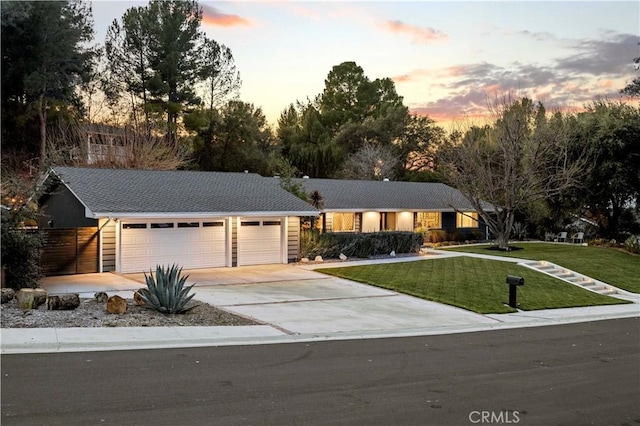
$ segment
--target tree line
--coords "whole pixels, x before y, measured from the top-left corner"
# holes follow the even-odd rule
[[[110,24],[103,45],[94,44],[91,4],[81,0],[42,2],[8,2],[2,6],[2,125],[3,204],[10,205],[17,186],[16,171],[43,170],[53,164],[78,164],[77,147],[86,145],[86,129],[98,125],[115,133],[127,131],[139,151],[130,164],[101,164],[108,167],[185,168],[198,170],[245,171],[288,178],[306,175],[319,178],[382,179],[448,182],[465,193],[495,232],[507,237],[515,220],[525,220],[538,229],[558,228],[579,216],[599,224],[601,234],[614,239],[624,233],[640,233],[637,216],[640,203],[640,110],[623,102],[596,98],[578,114],[547,111],[544,106],[529,99],[501,98],[491,103],[489,124],[468,124],[448,133],[429,117],[412,115],[390,78],[370,79],[360,65],[350,61],[335,65],[327,74],[322,92],[305,100],[296,100],[283,109],[274,129],[270,126],[260,107],[238,99],[242,80],[229,47],[206,36],[202,28],[202,10],[197,1],[151,1],[145,6],[132,7]],[[620,91],[629,96],[640,96],[637,78]],[[498,206],[499,215],[484,212],[480,199]]]

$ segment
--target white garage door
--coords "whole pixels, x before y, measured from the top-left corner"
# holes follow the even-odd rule
[[[121,272],[146,272],[150,270],[155,271],[156,265],[170,265],[175,263],[185,269],[216,267],[226,266],[225,247],[225,224],[223,220],[217,220],[195,221],[152,221],[144,223],[138,222],[122,222],[120,242],[121,250]]]
[[[238,266],[264,264],[281,263],[281,229],[282,223],[280,219],[266,218],[241,218],[238,234],[238,251],[237,260]]]

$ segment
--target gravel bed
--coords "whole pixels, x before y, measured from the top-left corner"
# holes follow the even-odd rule
[[[1,305],[0,312],[0,324],[2,328],[57,328],[80,327],[159,327],[182,326],[227,326],[256,325],[260,323],[235,315],[202,302],[192,303],[197,306],[185,314],[166,315],[153,310],[136,305],[131,299],[127,299],[128,307],[125,314],[111,314],[106,311],[106,304],[98,302],[94,299],[82,299],[79,307],[74,310],[51,311],[46,309],[46,304],[35,309],[24,312],[17,307],[16,299]]]

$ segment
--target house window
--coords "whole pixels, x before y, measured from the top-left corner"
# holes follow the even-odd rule
[[[217,221],[215,222],[203,222],[203,227],[222,227],[224,226],[224,222],[222,221]]]
[[[200,226],[199,222],[180,222],[176,225],[178,225],[178,228],[196,228]]]
[[[145,229],[147,228],[147,224],[145,223],[124,223],[122,226],[123,229]]]
[[[276,221],[263,221],[263,226],[278,226],[282,223],[278,220]]]
[[[174,223],[151,223],[151,229],[163,229],[174,228]]]
[[[337,232],[354,231],[355,217],[355,213],[334,213],[333,216],[332,231]]]
[[[456,216],[456,228],[478,228],[478,216],[477,212],[458,212]]]
[[[260,221],[242,221],[241,224],[241,226],[245,227],[246,226],[260,226]]]
[[[418,212],[417,215],[416,222],[417,228],[432,229],[439,229],[442,227],[441,222],[441,212]]]

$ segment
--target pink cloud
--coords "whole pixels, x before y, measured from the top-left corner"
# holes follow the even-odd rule
[[[396,34],[407,34],[412,36],[415,43],[429,43],[447,38],[447,35],[440,31],[430,28],[423,28],[406,24],[398,20],[388,20],[381,24],[381,27],[390,32]]]
[[[613,87],[614,87],[614,83],[612,80],[606,79],[608,80],[602,80],[598,82],[598,86],[602,88],[606,88],[609,89]]]
[[[402,83],[414,81],[419,80],[423,77],[428,76],[432,74],[427,70],[421,69],[416,69],[404,74],[391,77],[392,80],[396,83]]]
[[[214,7],[206,5],[202,5],[203,13],[203,18],[202,22],[206,25],[220,26],[224,27],[241,26],[247,26],[251,25],[250,21],[237,15],[230,14],[226,14],[219,11]]]

